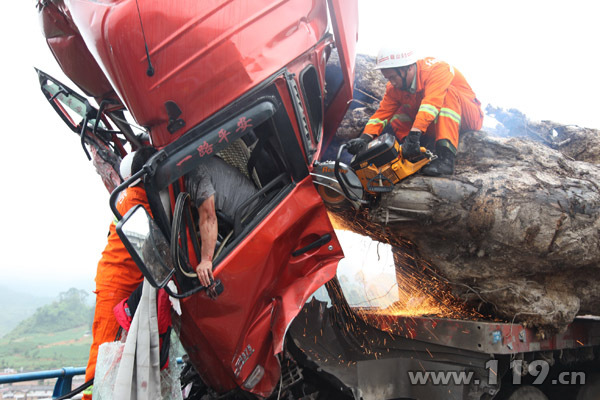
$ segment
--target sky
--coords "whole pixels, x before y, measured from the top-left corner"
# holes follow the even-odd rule
[[[108,194],[95,170],[82,151],[77,136],[68,129],[47,103],[39,89],[34,65],[69,85],[49,52],[40,29],[34,0],[9,1],[4,7],[6,18],[0,26],[0,42],[3,53],[0,70],[3,79],[0,114],[3,125],[0,176],[3,187],[0,203],[4,226],[0,248],[0,284],[40,295],[54,295],[73,286],[92,291],[97,262],[105,245],[111,214],[108,204]],[[590,1],[513,1],[443,1],[359,0],[359,52],[375,55],[382,44],[394,43],[416,49],[422,56],[434,56],[450,63],[464,74],[482,102],[506,108],[517,108],[535,120],[547,119],[562,123],[600,129],[599,101],[596,94],[600,92],[598,37],[596,13],[589,11]]]

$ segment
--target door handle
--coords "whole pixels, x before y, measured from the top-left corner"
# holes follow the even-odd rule
[[[325,234],[315,241],[300,249],[294,251],[292,254],[293,257],[296,257],[307,252],[311,250],[322,246],[329,242],[331,239],[331,234],[327,233],[328,234]]]

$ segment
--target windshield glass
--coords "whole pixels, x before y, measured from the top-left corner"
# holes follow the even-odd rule
[[[429,293],[423,285],[419,285],[413,271],[400,265],[398,272],[395,267],[399,257],[397,249],[393,249],[391,245],[375,241],[368,237],[349,231],[337,230],[336,234],[344,250],[345,258],[339,263],[337,276],[346,299],[350,306],[365,312],[384,312],[396,315],[413,316],[417,315],[438,314],[442,312],[443,306],[436,297]]]
[[[49,80],[48,80],[42,85],[42,89],[48,92],[60,106],[61,110],[63,111],[74,126],[78,126],[80,122],[85,118],[88,106],[85,102],[73,95],[69,95],[69,93],[61,89],[59,85]],[[86,126],[93,127],[95,123],[95,119],[89,119]],[[106,125],[101,121],[99,121],[98,127],[102,129],[106,129]]]
[[[345,256],[338,265],[337,276],[344,296],[351,309],[360,314],[374,314],[400,317],[435,316],[452,318],[473,316],[473,311],[453,295],[449,284],[436,273],[435,269],[421,259],[410,243],[399,240],[394,241],[394,245],[377,241],[368,236],[356,232],[361,228],[367,233],[371,232],[369,227],[352,226],[353,230],[345,228],[348,224],[340,223],[339,218],[330,215]],[[385,234],[377,236],[386,239]]]

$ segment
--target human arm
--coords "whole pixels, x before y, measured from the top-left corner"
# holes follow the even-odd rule
[[[423,84],[424,88],[424,92],[423,97],[413,124],[413,128],[421,131],[426,132],[429,126],[437,117],[443,105],[448,89],[454,78],[454,68],[445,62],[434,59],[426,59],[425,61],[431,68],[425,79]]]
[[[386,91],[378,109],[370,118],[364,129],[363,134],[368,134],[374,137],[378,136],[390,122],[396,111],[400,106],[400,98],[398,95],[398,90],[394,89],[389,81],[386,86]]]
[[[217,239],[218,229],[217,219],[215,209],[214,193],[200,204],[198,208],[199,216],[199,228],[201,240],[201,258],[200,262],[196,268],[199,280],[203,286],[209,286],[213,278],[212,267],[213,257]]]

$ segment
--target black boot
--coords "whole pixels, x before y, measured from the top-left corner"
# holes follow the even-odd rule
[[[454,171],[454,166],[455,154],[448,147],[444,146],[437,146],[437,151],[436,151],[438,158],[423,167],[421,170],[423,174],[429,176],[433,176],[452,175]]]

